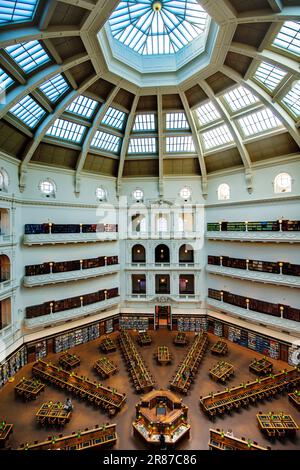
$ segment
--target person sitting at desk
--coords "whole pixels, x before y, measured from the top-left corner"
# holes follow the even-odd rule
[[[72,402],[70,398],[67,398],[66,402],[64,406],[64,409],[69,412],[73,411],[73,407]]]

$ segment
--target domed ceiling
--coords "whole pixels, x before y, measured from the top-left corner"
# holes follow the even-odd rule
[[[164,179],[174,176],[197,176],[201,178],[203,192],[205,196],[209,176],[219,172],[244,171],[246,187],[251,191],[253,167],[299,158],[300,141],[299,127],[300,109],[300,9],[298,0],[165,0],[159,1],[49,0],[25,0],[21,1],[0,1],[0,76],[1,92],[0,115],[0,148],[3,154],[16,158],[20,163],[20,188],[25,189],[27,172],[32,165],[44,165],[74,170],[75,191],[79,194],[81,174],[90,173],[116,177],[118,191],[124,178],[157,177],[162,196]]]

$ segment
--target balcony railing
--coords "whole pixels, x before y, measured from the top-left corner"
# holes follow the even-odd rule
[[[231,240],[238,241],[255,241],[278,242],[300,242],[300,221],[278,220],[279,221],[241,222],[224,222],[208,223],[207,226],[206,238],[213,239]]]
[[[165,298],[167,302],[168,301],[173,301],[198,302],[201,300],[200,296],[196,294],[168,294],[164,293],[148,294],[135,294],[133,293],[126,296],[126,300],[129,301],[139,300],[146,301],[151,301],[155,302],[157,298]]]
[[[24,244],[31,245],[37,244],[41,245],[45,244],[74,243],[79,243],[111,241],[117,240],[118,225],[114,224],[56,224],[49,223],[45,224],[25,224]]]
[[[0,234],[0,246],[4,246],[11,245],[13,242],[13,238],[11,234]],[[16,243],[17,242],[13,243],[16,244]]]
[[[145,269],[145,267],[149,270],[166,270],[164,269],[171,270],[180,270],[184,269],[193,270],[200,270],[200,263],[181,263],[183,262],[177,263],[162,263],[134,262],[132,263],[127,263],[126,265],[126,269]]]

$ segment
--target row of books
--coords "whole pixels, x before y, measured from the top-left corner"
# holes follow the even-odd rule
[[[279,231],[280,229],[283,231],[300,231],[300,221],[296,221],[284,220],[280,223],[278,219],[277,221],[265,221],[241,222],[229,222],[223,221],[220,223],[216,222],[207,224],[207,231],[246,231],[246,229],[251,232],[252,231]]]
[[[278,274],[280,273],[280,267],[279,262],[275,262],[256,260],[249,260],[248,265],[248,269],[251,271],[255,271],[271,273]],[[232,258],[226,256],[222,256],[222,266],[237,269],[242,269],[246,270],[247,266],[246,259]],[[282,262],[282,274],[296,276],[300,276],[300,265],[288,263],[289,262]],[[220,266],[221,264],[220,256],[216,256],[208,255],[208,264]]]
[[[99,324],[96,324],[69,332],[59,336],[55,337],[54,349],[56,353],[64,351],[68,349],[93,340],[99,338],[100,334]]]
[[[121,316],[119,320],[119,326],[120,330],[136,330],[140,331],[149,329],[149,319],[146,317],[137,317],[125,316]]]
[[[106,334],[109,334],[113,332],[114,330],[113,319],[108,319],[107,321],[106,319],[105,328]]]
[[[47,234],[52,233],[52,234],[75,233],[85,233],[108,232],[118,232],[118,224],[54,224],[44,223],[42,224],[25,224],[25,234],[31,235],[34,234]]]
[[[264,337],[248,331],[237,327],[229,326],[228,329],[228,339],[233,342],[253,350],[262,354],[270,357],[274,359],[279,359],[280,355],[280,346],[279,342]]]
[[[223,336],[223,324],[219,322],[215,322],[214,325],[214,334],[217,336]]]
[[[207,331],[208,327],[207,320],[206,318],[192,318],[194,317],[188,318],[182,317],[178,319],[177,326],[178,331],[192,331],[199,332],[202,330]]]
[[[4,362],[0,364],[0,388],[4,386],[10,378],[14,376],[23,366],[27,364],[27,350],[26,346],[23,346],[11,356]]]
[[[118,256],[110,256],[106,257],[102,256],[102,257],[87,259],[82,260],[82,264],[79,259],[77,260],[56,262],[52,263],[52,270],[49,262],[40,264],[30,265],[25,266],[25,276],[31,276],[49,274],[50,272],[55,273],[74,271],[82,269],[88,269],[101,267],[107,265],[111,265],[118,264]]]

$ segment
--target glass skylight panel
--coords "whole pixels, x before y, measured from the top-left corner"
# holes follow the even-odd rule
[[[10,109],[10,113],[14,115],[21,121],[31,128],[34,128],[41,119],[45,114],[45,110],[34,100],[28,95],[22,99],[19,103],[17,103]]]
[[[249,136],[261,133],[268,130],[273,129],[278,127],[281,123],[272,112],[272,111],[267,108],[258,111],[246,116],[239,119],[238,121],[240,125],[245,136]]]
[[[245,88],[241,86],[239,86],[239,87],[232,90],[225,94],[224,95],[224,99],[226,100],[232,111],[237,111],[241,109],[249,106],[259,101],[258,100],[250,91],[249,91]]]
[[[295,54],[300,55],[300,22],[290,21],[285,21],[280,30],[274,40],[273,45],[286,50]]]
[[[233,142],[233,138],[231,133],[227,125],[222,125],[220,126],[202,133],[202,136],[204,144],[206,150]]]
[[[120,137],[101,131],[98,130],[95,135],[90,146],[115,153],[117,153],[119,149],[121,140]]]
[[[131,138],[129,142],[129,146],[128,151],[129,154],[138,154],[151,153],[155,153],[156,151],[156,140],[155,138],[151,138],[147,137],[149,138]]]
[[[83,137],[86,127],[66,120],[61,119],[57,119],[51,127],[47,131],[46,135],[59,138],[65,140],[77,143],[80,143]]]
[[[171,54],[175,53],[191,42],[206,30],[208,23],[209,16],[198,3],[197,0],[165,0],[161,1],[145,0],[130,0],[128,1],[121,1],[109,19],[109,23],[112,34],[116,39],[126,46],[138,53],[143,55],[164,54]]]
[[[1,67],[0,69],[0,93],[10,87],[14,82],[14,81]]]
[[[185,113],[181,112],[176,112],[178,113],[167,113],[166,116],[166,129],[170,130],[174,129],[175,130],[185,129],[189,129],[189,126]]]
[[[98,102],[85,96],[81,95],[79,95],[68,107],[66,110],[74,114],[87,118],[91,118],[95,111],[96,105],[97,107]]]
[[[291,89],[284,97],[282,100],[287,106],[297,117],[300,116],[300,81],[297,81]]]
[[[67,82],[61,74],[59,74],[54,77],[48,80],[40,86],[40,90],[44,93],[51,102],[54,102],[66,92],[69,88],[69,86]]]
[[[192,136],[176,136],[172,137],[167,137],[166,140],[166,151],[167,153],[180,152],[186,153],[187,152],[191,152],[195,151],[194,142]]]
[[[196,111],[200,124],[203,125],[213,122],[221,118],[221,117],[218,111],[212,102],[209,102],[197,108]]]
[[[0,0],[0,25],[14,22],[18,22],[29,21],[33,18],[38,1],[39,0]]]
[[[5,50],[18,65],[22,69],[26,72],[30,72],[35,69],[50,61],[51,59],[37,39],[32,41],[26,42],[13,45],[6,47]]]
[[[126,115],[125,113],[119,110],[112,107],[109,107],[102,121],[102,124],[113,127],[117,129],[122,129],[124,125],[124,122]]]
[[[283,70],[271,64],[265,63],[267,62],[262,62],[255,72],[254,78],[260,82],[272,92],[279,84],[286,75],[288,73]]]
[[[133,127],[133,131],[153,131],[156,129],[155,116],[154,114],[137,114],[135,118],[134,126]]]

